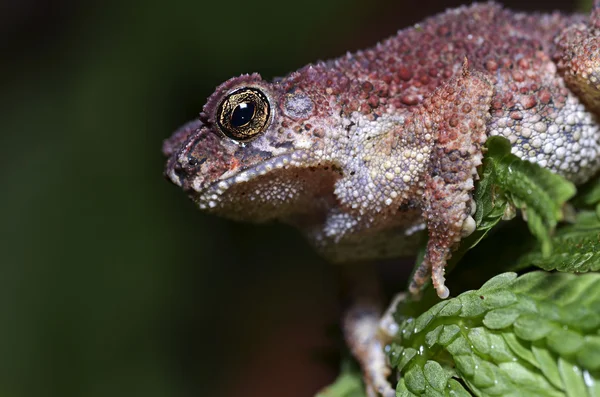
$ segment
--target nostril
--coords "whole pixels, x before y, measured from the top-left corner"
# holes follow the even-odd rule
[[[188,164],[192,167],[196,167],[200,166],[206,162],[207,158],[208,157],[191,157],[191,155],[188,159]]]
[[[190,176],[195,174],[198,172],[198,168],[206,161],[206,158],[202,158],[198,159],[190,156],[185,160],[183,164],[179,161],[175,162],[172,167],[174,175],[181,180],[185,179]]]

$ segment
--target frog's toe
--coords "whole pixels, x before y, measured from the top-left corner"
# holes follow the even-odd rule
[[[463,238],[468,236],[472,234],[476,229],[476,223],[473,217],[471,216],[467,216],[463,223],[461,231],[461,235]]]

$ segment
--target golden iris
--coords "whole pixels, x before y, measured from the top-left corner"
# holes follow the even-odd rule
[[[246,141],[255,137],[266,130],[269,119],[270,111],[270,107],[268,99],[263,92],[255,88],[249,88],[247,87],[238,89],[230,93],[224,98],[219,107],[217,113],[217,124],[221,131],[228,137],[237,141]]]

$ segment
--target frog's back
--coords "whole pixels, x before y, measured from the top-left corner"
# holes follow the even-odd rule
[[[342,72],[351,81],[363,82],[348,91],[346,101],[350,110],[361,110],[360,96],[367,96],[367,103],[376,105],[370,111],[380,115],[401,113],[419,105],[446,81],[460,73],[466,58],[471,69],[481,71],[495,87],[487,130],[488,135],[502,135],[510,140],[515,154],[559,173],[576,182],[583,182],[598,170],[599,133],[597,119],[566,86],[555,62],[558,52],[554,40],[564,29],[583,20],[579,15],[513,13],[494,3],[482,3],[450,10],[404,30],[370,49],[347,55],[330,63],[329,67]]]

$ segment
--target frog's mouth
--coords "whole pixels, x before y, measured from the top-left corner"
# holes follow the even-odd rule
[[[299,151],[276,156],[232,175],[228,175],[204,189],[194,191],[192,198],[200,208],[230,218],[253,221],[264,221],[272,219],[288,220],[301,214],[314,216],[335,203],[334,192],[335,182],[342,176],[341,171],[334,164],[311,160],[307,153]]]
[[[309,157],[305,152],[298,151],[277,156],[231,175],[228,175],[204,189],[195,190],[200,186],[193,187],[190,196],[200,209],[232,219],[245,221],[262,222],[277,219],[287,222],[302,223],[320,223],[322,214],[335,203],[334,190],[335,183],[342,175],[338,167],[322,162],[311,162]]]
[[[213,183],[206,187],[202,188],[202,177],[196,178],[192,184],[191,188],[197,193],[196,200],[201,207],[201,209],[203,204],[211,208],[216,206],[212,200],[217,199],[213,196],[220,196],[233,186],[248,183],[260,177],[278,170],[287,170],[293,167],[302,167],[302,161],[306,161],[308,157],[306,153],[302,151],[293,152],[275,156],[253,166],[226,172],[221,177],[219,181]]]

